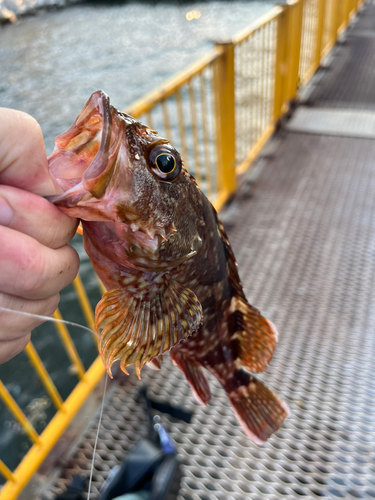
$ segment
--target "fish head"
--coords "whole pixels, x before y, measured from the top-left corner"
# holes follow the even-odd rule
[[[54,151],[48,160],[51,173],[62,189],[62,193],[48,198],[69,216],[80,218],[83,222],[84,231],[102,240],[103,245],[115,242],[111,258],[141,269],[165,269],[173,267],[196,254],[201,244],[201,233],[203,225],[201,205],[201,194],[193,178],[184,168],[180,154],[168,141],[146,126],[125,113],[120,112],[110,104],[108,96],[103,91],[96,91],[90,98],[69,130],[56,138]]]

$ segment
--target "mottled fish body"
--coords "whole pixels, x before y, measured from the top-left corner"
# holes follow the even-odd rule
[[[96,328],[100,336],[99,351],[110,375],[112,363],[119,360],[121,368],[126,374],[127,365],[134,364],[138,375],[146,363],[159,368],[164,352],[169,351],[173,361],[184,373],[197,399],[204,405],[210,400],[210,389],[202,368],[212,373],[225,389],[245,433],[256,443],[261,444],[282,424],[289,411],[285,403],[252,374],[264,371],[273,354],[277,339],[276,327],[247,302],[237,271],[237,265],[224,229],[214,208],[198,187],[193,177],[184,169],[180,155],[167,141],[138,121],[112,107],[107,96],[99,91],[93,94],[70,129],[56,139],[55,149],[49,160],[50,169],[64,192],[49,199],[67,213],[82,220],[84,245],[96,271],[107,290],[96,309]]]

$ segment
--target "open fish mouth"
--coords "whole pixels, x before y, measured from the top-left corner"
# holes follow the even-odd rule
[[[90,98],[69,130],[56,138],[54,151],[48,159],[50,171],[64,193],[48,197],[50,201],[60,206],[75,207],[83,198],[87,199],[88,195],[97,199],[102,198],[111,179],[119,150],[122,136],[121,132],[125,132],[125,122],[115,108],[111,106],[107,95],[102,91],[96,91]]]
[[[194,237],[192,242],[179,241],[177,253],[169,240],[177,231],[174,226],[173,211],[167,193],[164,197],[164,206],[158,182],[146,164],[147,148],[162,145],[167,142],[145,126],[131,117],[116,110],[110,103],[108,96],[103,91],[96,91],[90,98],[69,130],[55,138],[55,150],[48,159],[50,171],[63,191],[59,194],[46,197],[68,215],[84,220],[83,227],[88,239],[99,228],[85,223],[98,222],[111,223],[101,230],[106,233],[106,242],[119,238],[123,241],[123,247],[120,253],[125,252],[130,263],[144,270],[161,271],[177,266],[196,255],[201,242],[200,238]],[[165,204],[169,213],[168,218],[160,207],[164,208]],[[153,204],[148,203],[149,197],[153,195]],[[154,222],[155,214],[160,218]],[[153,183],[150,189],[150,178]]]

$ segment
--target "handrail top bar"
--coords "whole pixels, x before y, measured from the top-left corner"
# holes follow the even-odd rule
[[[287,4],[285,5],[291,6],[296,4],[300,1],[298,0],[287,0]]]
[[[167,81],[145,96],[136,101],[123,111],[136,118],[149,111],[154,105],[167,98],[177,91],[180,87],[202,71],[216,60],[223,54],[224,50],[221,46],[217,46],[206,55],[180,72],[173,76]]]
[[[232,41],[235,45],[243,42],[247,38],[260,29],[264,26],[272,21],[282,14],[284,7],[280,6],[275,6],[267,13],[260,17],[251,25],[240,32],[232,38]]]

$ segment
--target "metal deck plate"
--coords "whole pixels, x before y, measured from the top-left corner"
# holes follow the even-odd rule
[[[301,106],[296,110],[291,119],[287,124],[286,128],[291,131],[317,134],[365,138],[370,138],[375,139],[375,111],[345,109],[329,108],[314,108]]]
[[[150,386],[150,392],[155,397],[195,411],[191,425],[162,417],[177,444],[183,475],[177,500],[265,500],[330,498],[375,499],[375,196],[375,140],[314,135],[281,131],[273,144],[273,153],[263,160],[264,167],[256,182],[244,184],[223,219],[239,263],[239,270],[249,300],[277,325],[281,337],[270,367],[261,378],[289,403],[292,415],[279,432],[262,448],[252,444],[241,431],[223,391],[210,376],[213,400],[205,409],[196,403],[182,374],[166,359],[160,372],[144,369],[142,381]],[[140,382],[132,375],[113,386],[106,402],[95,464],[93,500],[112,467],[123,459],[126,453],[146,432],[145,412],[133,400]],[[335,60],[315,96],[315,104],[336,107],[344,100],[346,108],[375,106],[375,40],[367,36],[351,36],[348,45],[340,48],[341,63]],[[53,494],[62,491],[73,473],[89,473],[97,424],[94,418],[54,486],[44,498],[53,498]],[[375,15],[375,9],[371,5],[364,15]],[[372,29],[368,17],[362,29]]]
[[[280,332],[280,340],[270,367],[261,378],[287,400],[293,413],[282,428],[264,447],[255,446],[243,434],[223,392],[210,377],[214,398],[205,409],[196,403],[182,374],[166,360],[160,373],[145,369],[142,381],[150,386],[152,396],[195,410],[193,424],[187,425],[162,416],[177,443],[183,474],[178,500],[234,499],[275,500],[282,498],[375,498],[375,337],[374,333],[375,295],[375,141],[289,133],[278,143],[275,158],[267,160],[263,173],[251,189],[245,184],[235,200],[236,210],[229,218],[224,217],[239,264],[240,273],[249,299],[277,324]],[[144,410],[135,404],[133,397],[139,384],[133,373],[127,383],[114,387],[106,404],[100,435],[94,480],[94,498],[111,469],[146,431]],[[93,421],[54,489],[60,491],[72,473],[89,471],[97,422]]]
[[[335,56],[332,63],[328,69],[323,69],[323,77],[309,99],[315,106],[321,106],[357,109],[375,110],[375,5],[367,4],[364,11],[359,15],[358,22],[350,30],[343,44],[335,49]]]

